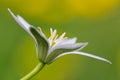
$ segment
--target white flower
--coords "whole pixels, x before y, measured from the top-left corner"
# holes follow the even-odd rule
[[[36,46],[37,55],[40,61],[44,63],[48,64],[65,55],[70,54],[75,54],[82,55],[94,58],[100,60],[107,62],[111,64],[112,63],[108,60],[104,58],[90,54],[84,52],[80,52],[81,49],[85,47],[88,43],[87,42],[83,43],[76,43],[77,38],[69,38],[65,37],[66,32],[65,34],[64,32],[61,36],[58,36],[57,31],[58,30],[52,30],[54,29],[50,28],[51,35],[48,39],[45,35],[40,28],[37,28],[30,24],[26,21],[20,16],[18,14],[16,17],[10,9],[7,10],[9,11],[11,15],[20,26],[32,36],[35,42]]]

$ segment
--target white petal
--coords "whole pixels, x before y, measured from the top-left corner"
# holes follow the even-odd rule
[[[30,33],[29,29],[31,25],[28,23],[27,24],[27,20],[26,22],[22,17],[18,16],[15,16],[13,12],[9,9],[8,10],[11,15],[19,25],[29,33]]]
[[[88,45],[88,42],[83,42],[85,43],[82,42],[78,44],[84,45],[82,47],[77,50],[77,51],[81,50]]]
[[[107,62],[111,64],[112,64],[112,62],[104,58],[91,54],[83,52],[67,52],[62,54],[61,54],[51,61],[50,63],[63,56],[69,54],[76,54],[85,56],[93,58],[99,60]]]
[[[9,9],[7,10],[9,11],[11,15],[20,26],[21,27],[25,30],[32,36],[34,40],[36,45],[37,55],[39,59],[39,60],[44,61],[44,60],[46,57],[48,53],[49,45],[48,41],[46,37],[43,32],[39,30],[35,27],[31,25],[21,17],[19,16],[16,17],[13,12]]]
[[[21,22],[26,29],[30,29],[29,28],[31,25],[21,17],[22,16],[17,15],[18,20]]]
[[[47,63],[51,62],[52,60],[61,54],[65,53],[66,52],[71,52],[79,50],[82,48],[84,48],[82,47],[86,45],[86,43],[78,43],[76,44],[72,44],[64,45],[52,48],[53,49],[49,49],[49,51],[47,57],[45,61]]]
[[[8,8],[8,12],[9,11],[11,15],[20,26],[24,29],[32,36],[33,36],[31,33],[30,28],[33,28],[37,30],[40,35],[46,39],[47,39],[47,38],[42,31],[42,30],[39,31],[35,28],[37,27],[35,27],[30,24],[20,16],[19,15],[15,16],[13,12]]]
[[[61,49],[67,49],[71,50],[69,49],[79,50],[83,49],[88,43],[76,43],[74,44],[69,44],[57,45],[51,48],[49,52],[50,53],[54,51],[54,50]]]
[[[72,44],[76,43],[77,38],[76,37],[74,38],[68,38],[64,39],[60,42],[57,44],[55,45],[63,45],[68,44]]]

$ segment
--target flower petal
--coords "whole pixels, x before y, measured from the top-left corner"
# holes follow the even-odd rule
[[[87,45],[85,44],[87,43],[78,43],[76,44],[70,44],[64,45],[60,45],[56,47],[54,47],[51,49],[50,49],[45,61],[47,63],[48,63],[53,59],[55,58],[59,55],[66,52],[69,52],[81,49],[82,48]]]
[[[50,62],[48,63],[50,63],[65,55],[70,54],[76,54],[85,56],[93,58],[99,60],[107,62],[111,64],[112,64],[112,62],[104,58],[91,54],[83,52],[65,52],[67,53],[63,53],[59,55]]]
[[[76,50],[80,50],[85,47],[88,43],[89,42],[83,42],[85,43],[81,43],[69,44],[62,44],[62,43],[51,48],[49,52],[50,53],[54,51],[54,50],[61,49],[68,49],[72,50],[72,49]]]
[[[66,38],[59,42],[57,43],[56,41],[57,44],[54,46],[60,45],[73,44],[75,44],[77,39],[76,37],[74,38]]]
[[[36,28],[31,27],[30,30],[32,34],[34,37],[34,38],[36,45],[37,51],[38,55],[37,53],[39,60],[44,62],[45,59],[48,53],[49,45],[48,41],[47,40],[42,34],[42,33],[37,30],[36,29]]]
[[[39,30],[35,27],[31,25],[21,17],[19,16],[15,16],[13,12],[9,9],[7,10],[9,11],[11,15],[20,26],[25,30],[32,36],[34,40],[36,45],[38,58],[42,61],[44,61],[45,58],[48,52],[49,44],[46,37],[43,32]]]
[[[13,12],[9,9],[8,10],[11,15],[19,25],[29,33],[30,32],[29,29],[31,25],[24,20],[23,18],[18,15],[19,16],[15,16]]]

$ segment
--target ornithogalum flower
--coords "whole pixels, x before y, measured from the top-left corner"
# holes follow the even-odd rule
[[[70,54],[75,54],[87,56],[93,58],[104,61],[110,63],[111,63],[110,61],[104,58],[90,54],[83,52],[79,51],[82,49],[89,43],[85,42],[76,43],[77,38],[76,37],[72,38],[69,38],[65,37],[65,33],[66,35],[65,31],[62,35],[58,36],[56,28],[54,31],[51,27],[50,30],[50,34],[51,34],[49,38],[48,39],[42,31],[40,27],[37,28],[30,24],[26,21],[20,16],[19,15],[15,16],[13,12],[9,9],[7,10],[9,11],[11,15],[20,26],[27,32],[31,35],[35,42],[37,54],[37,56],[40,62],[44,63],[45,64],[49,64],[56,60],[57,59],[65,55]]]

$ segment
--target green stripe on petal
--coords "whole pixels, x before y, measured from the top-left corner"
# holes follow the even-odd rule
[[[38,31],[36,28],[30,27],[30,30],[34,38],[36,44],[37,52],[38,57],[40,61],[44,62],[45,59],[48,52],[49,46],[47,39],[46,39],[42,33],[43,32]]]

